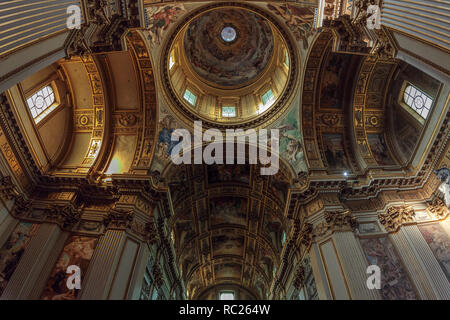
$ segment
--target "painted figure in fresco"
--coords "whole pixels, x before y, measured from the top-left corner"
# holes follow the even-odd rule
[[[338,148],[331,144],[326,144],[325,154],[327,161],[329,165],[332,169],[344,169],[348,168],[345,153],[342,149]]]
[[[387,165],[392,164],[392,161],[388,152],[387,146],[386,144],[383,136],[379,134],[375,135],[371,135],[368,137],[369,139],[371,149],[374,156],[379,165]]]
[[[245,199],[238,198],[224,197],[222,198],[214,199],[211,205],[211,210],[213,218],[212,221],[213,224],[227,223],[234,224],[246,224],[245,217],[246,217],[245,208],[246,204]]]
[[[303,171],[307,170],[305,161],[304,156],[304,151],[302,143],[302,134],[299,128],[298,117],[298,109],[299,108],[295,107],[282,122],[276,129],[280,130],[279,131],[280,137],[280,143],[279,148],[281,157],[289,162],[296,172]]]
[[[276,5],[268,4],[268,8],[276,14],[284,19],[286,24],[293,33],[297,41],[302,41],[304,49],[308,49],[308,43],[307,38],[312,35],[313,31],[314,11],[310,8],[291,6],[293,5]]]
[[[245,183],[249,183],[249,175],[250,169],[249,165],[215,165],[213,166],[208,166],[207,171],[208,169],[208,182],[210,183],[232,181],[239,181]]]
[[[325,71],[322,77],[320,103],[321,107],[328,108],[340,108],[342,104],[342,95],[344,83],[341,79],[345,78],[343,77],[344,73],[348,65],[350,57],[349,55],[335,53],[331,53],[328,58],[328,61],[325,67]]]
[[[272,55],[274,40],[270,25],[262,18],[255,14],[246,11],[233,9],[227,9],[219,12],[213,11],[207,13],[192,22],[186,30],[184,45],[187,57],[195,72],[208,81],[225,86],[240,86],[256,77],[267,65]],[[218,33],[222,30],[217,26],[226,26],[230,23],[240,33],[235,42],[225,44]]]
[[[380,291],[382,298],[388,300],[413,300],[417,298],[408,278],[403,270],[399,259],[396,254],[392,245],[387,238],[374,238],[372,239],[361,239],[361,243],[367,258],[370,264],[379,266],[381,270],[382,279],[381,283],[382,287]]]
[[[213,249],[215,254],[223,254],[229,252],[233,254],[237,254],[238,255],[242,253],[241,251],[242,251],[244,244],[244,237],[242,236],[236,236],[220,235],[212,238]]]
[[[177,129],[177,123],[175,119],[170,115],[166,115],[160,122],[161,129],[159,133],[158,146],[158,150],[156,155],[163,163],[169,160],[172,150],[177,144],[182,142],[182,137],[180,141],[172,141],[171,138],[172,133]]]
[[[13,274],[32,236],[36,230],[37,226],[34,229],[32,223],[25,223],[21,222],[16,228],[10,236],[6,242],[0,250],[0,295],[1,295],[7,284],[9,280]]]
[[[450,240],[448,235],[442,227],[438,224],[434,224],[430,225],[423,225],[419,227],[419,229],[430,248],[437,260],[448,280],[450,281]]]
[[[96,238],[73,236],[69,240],[59,258],[52,272],[49,280],[45,289],[41,296],[41,299],[46,300],[72,300],[76,299],[79,291],[75,289],[69,290],[66,283],[68,275],[66,272],[69,265],[76,265],[80,267],[83,275],[86,271],[90,260],[93,254],[97,240]]]
[[[150,42],[153,46],[161,44],[162,33],[168,29],[171,23],[175,21],[181,13],[185,12],[184,6],[181,4],[177,5],[173,5],[154,7],[147,9],[152,11],[147,11],[149,19],[149,23],[148,30],[149,32]]]

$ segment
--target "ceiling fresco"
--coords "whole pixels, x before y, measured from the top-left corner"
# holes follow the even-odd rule
[[[247,10],[230,8],[210,11],[193,20],[187,28],[184,41],[184,46],[187,58],[195,72],[212,85],[240,87],[248,85],[248,82],[256,78],[264,70],[272,56],[274,45],[273,35],[269,22],[257,14]],[[225,28],[235,34],[232,41],[224,40],[222,34]]]
[[[290,184],[289,174],[283,170],[273,177],[260,176],[256,165],[185,165],[175,168],[166,178],[170,187],[174,208],[174,215],[171,223],[175,241],[175,249],[191,297],[197,296],[213,284],[232,283],[250,288],[255,296],[265,296],[279,264],[279,252],[283,244],[283,234],[287,233],[283,212]],[[201,281],[195,277],[202,274]]]
[[[267,4],[267,8],[282,19],[289,28],[292,33],[297,41],[301,42],[304,49],[307,49],[309,45],[308,42],[308,38],[314,34],[315,6],[317,5],[303,6],[299,6],[291,4],[277,4]]]
[[[176,21],[178,17],[186,13],[186,9],[182,3],[180,4],[171,4],[159,6],[153,6],[145,8],[145,13],[148,19],[146,24],[146,28],[148,32],[148,39],[151,47],[153,48],[160,45],[162,41],[164,35],[167,31],[172,23]]]

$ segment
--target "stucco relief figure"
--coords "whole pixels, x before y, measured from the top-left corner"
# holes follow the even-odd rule
[[[434,172],[437,176],[437,177],[442,183],[439,188],[439,192],[440,190],[444,195],[444,199],[446,206],[450,207],[450,169],[448,168],[442,168],[440,169],[434,171]]]
[[[172,22],[176,21],[177,18],[186,11],[183,4],[175,4],[177,5],[157,6],[151,7],[146,9],[149,22],[148,28],[149,35],[149,39],[152,46],[160,45],[161,43],[163,33],[167,30]]]

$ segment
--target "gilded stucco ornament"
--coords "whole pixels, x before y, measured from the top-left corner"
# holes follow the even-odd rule
[[[18,194],[18,192],[13,182],[12,181],[11,176],[5,176],[0,178],[0,197],[7,200],[11,200],[15,198]]]
[[[436,197],[436,198],[431,201],[426,203],[428,212],[430,212],[434,218],[439,220],[444,219],[449,215],[450,211],[447,207],[443,200],[440,200],[442,199]]]
[[[316,237],[321,237],[328,234],[336,232],[354,231],[357,227],[358,223],[355,217],[353,217],[350,211],[337,212],[333,212],[325,211],[324,216],[325,221],[321,222],[314,227],[313,234]]]
[[[296,271],[293,284],[295,288],[296,288],[299,292],[304,285],[305,277],[305,271],[304,267],[300,265],[301,266],[298,266]]]
[[[413,216],[415,215],[414,209],[411,207],[402,205],[404,206],[394,206],[387,209],[386,213],[380,213],[378,216],[379,220],[383,225],[387,232],[394,232],[398,231],[401,226],[406,223],[414,222]]]
[[[133,221],[134,216],[134,212],[133,210],[125,209],[114,209],[112,208],[107,216],[104,221],[105,226],[106,226],[113,229],[117,228],[122,229],[126,229],[130,227]]]

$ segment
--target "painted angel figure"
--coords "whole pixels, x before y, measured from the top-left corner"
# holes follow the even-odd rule
[[[149,19],[149,24],[148,28],[150,39],[152,45],[161,45],[162,33],[168,29],[171,23],[177,19],[179,14],[185,11],[183,5],[173,6],[169,5],[167,6],[163,6],[150,8],[148,13]]]

